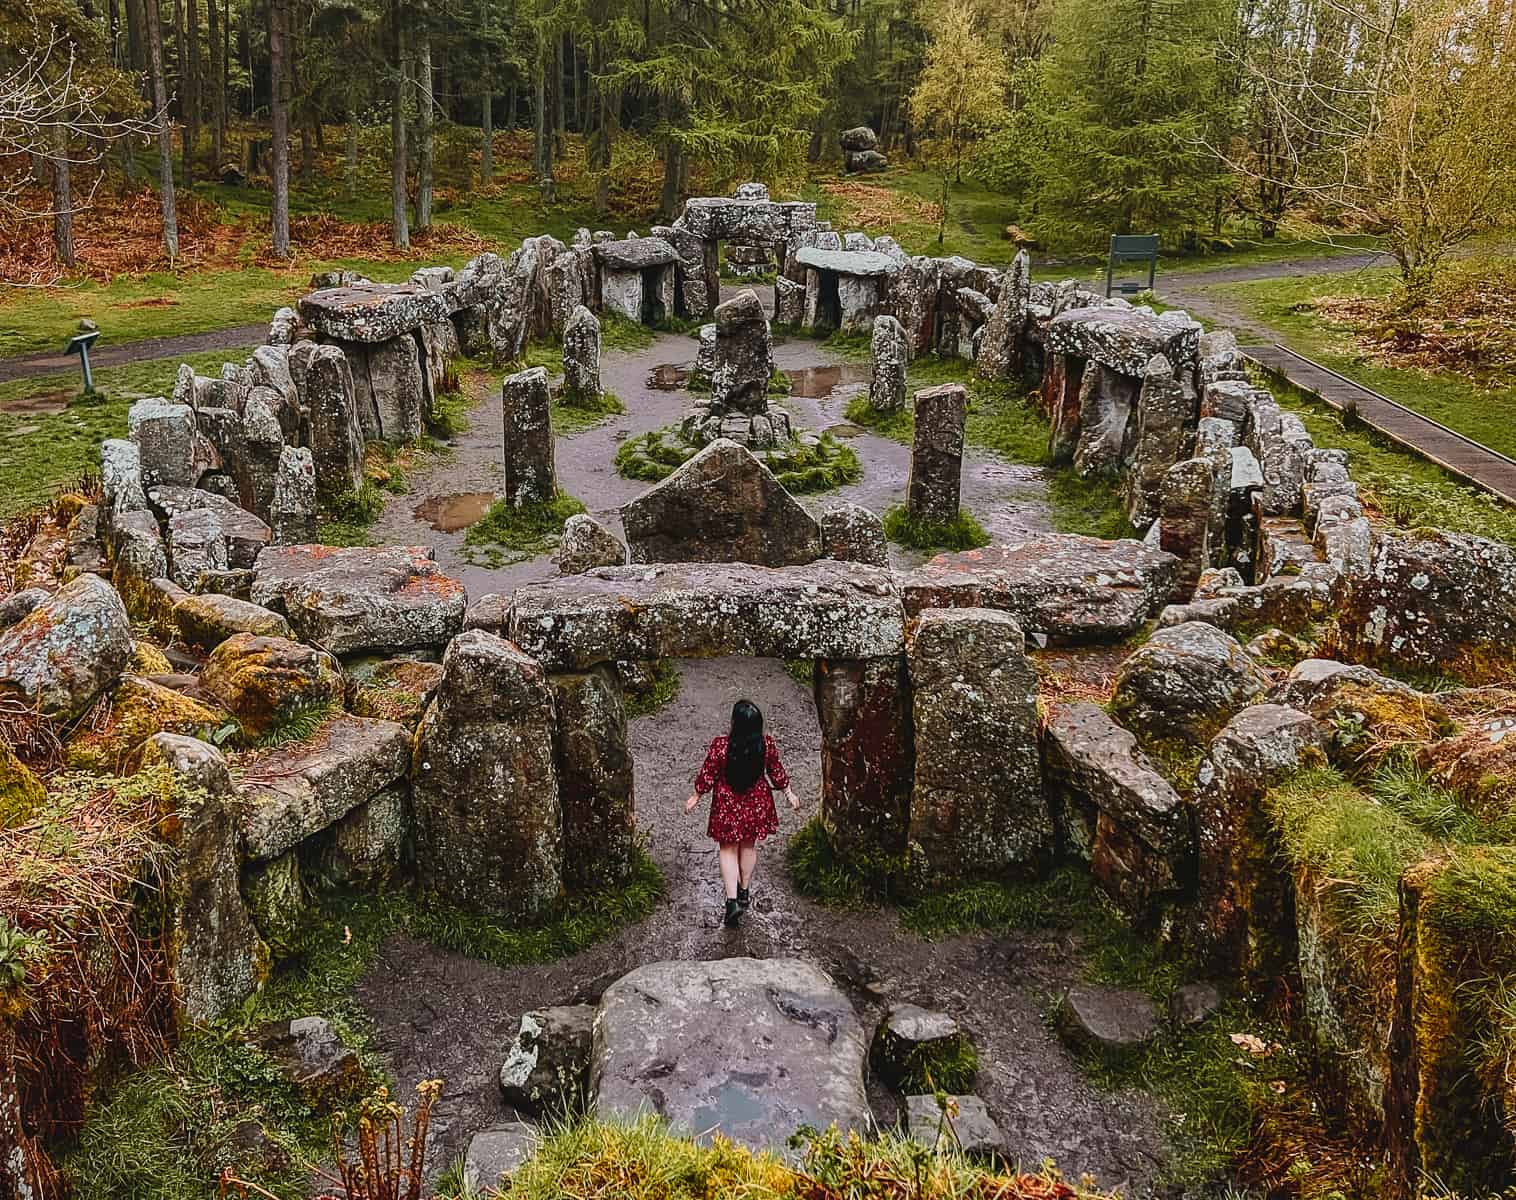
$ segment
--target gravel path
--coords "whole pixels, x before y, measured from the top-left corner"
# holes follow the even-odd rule
[[[631,724],[640,830],[668,885],[667,896],[648,919],[570,959],[536,967],[500,969],[400,936],[387,942],[358,995],[373,1016],[402,1096],[422,1078],[442,1077],[447,1085],[433,1119],[433,1169],[444,1169],[477,1131],[511,1117],[498,1092],[497,1073],[522,1012],[541,1005],[595,1000],[606,985],[637,964],[668,959],[797,956],[819,963],[847,989],[867,1022],[877,1020],[888,1002],[911,1001],[951,1011],[971,1032],[982,1054],[978,1087],[1020,1161],[1032,1169],[1049,1157],[1074,1176],[1086,1171],[1127,1195],[1147,1195],[1164,1156],[1161,1112],[1147,1095],[1105,1093],[1093,1087],[1046,1026],[1043,1012],[1081,969],[1077,946],[1061,934],[974,935],[927,943],[905,931],[891,911],[840,912],[819,907],[794,892],[783,862],[783,845],[815,809],[820,784],[820,735],[813,698],[776,660],[725,659],[680,662],[681,691],[665,709]],[[722,731],[733,701],[747,695],[762,705],[804,802],[798,816],[781,804],[781,832],[762,849],[751,914],[739,930],[723,929],[714,844],[704,834],[704,809],[687,818],[681,807],[709,738]],[[687,397],[646,386],[651,367],[691,360],[697,343],[690,337],[664,335],[643,352],[606,354],[603,379],[627,404],[629,413],[557,443],[559,480],[615,529],[617,507],[644,487],[616,476],[609,462],[619,439],[675,420]],[[495,569],[471,566],[461,558],[462,532],[437,532],[418,514],[458,493],[489,492],[498,484],[499,398],[481,395],[470,431],[458,439],[452,457],[413,478],[413,496],[394,501],[375,531],[377,539],[435,544],[440,562],[464,578],[472,595],[509,589],[555,570],[545,558]],[[997,535],[1049,527],[1041,473],[975,454],[965,468],[965,500]],[[879,511],[903,496],[908,448],[864,432],[851,440],[865,466],[864,480],[840,493]],[[794,341],[776,347],[779,366],[795,370],[843,365],[814,342]],[[828,396],[787,401],[801,424],[821,429],[840,420],[844,399]],[[875,1115],[886,1125],[897,1119],[893,1098],[875,1088]]]
[[[264,343],[269,328],[266,322],[192,334],[179,335],[115,344],[101,342],[91,352],[91,363],[94,370],[135,362],[220,350],[239,350]],[[0,358],[0,383],[36,376],[80,371],[77,356],[47,353]],[[60,335],[60,345],[68,335]]]

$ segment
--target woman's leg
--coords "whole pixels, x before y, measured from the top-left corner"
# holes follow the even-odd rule
[[[740,846],[736,843],[720,843],[719,858],[720,870],[726,898],[732,900],[736,899],[740,873]]]
[[[752,878],[756,867],[757,849],[755,842],[745,842],[740,844],[739,863],[740,884],[745,889],[751,886]]]

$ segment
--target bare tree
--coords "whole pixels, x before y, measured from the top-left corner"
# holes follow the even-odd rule
[[[201,83],[202,77],[199,30],[199,0],[186,0],[186,19],[184,34],[187,47],[187,72],[182,84],[185,121],[183,176],[187,187],[194,181],[194,154],[197,148],[200,134],[201,100]]]
[[[405,108],[407,76],[405,64],[405,42],[403,24],[406,7],[402,0],[394,0],[391,7],[395,74],[392,93],[392,153],[391,172],[392,194],[392,242],[396,247],[405,248],[410,245],[408,212]]]
[[[272,248],[274,256],[282,259],[290,257],[289,210],[289,72],[288,68],[290,11],[289,0],[271,0],[269,7],[269,27],[272,135],[271,165],[273,198],[272,211]]]
[[[171,265],[177,258],[179,246],[173,166],[173,150],[164,65],[163,39],[158,0],[143,0],[147,30],[149,65],[156,118],[159,159],[159,184],[164,243]]]
[[[426,5],[422,3],[419,7],[419,44],[416,51],[417,157],[417,196],[416,229],[421,232],[429,229],[432,223],[434,139],[434,106],[435,102],[432,59],[431,34],[428,22],[429,16]]]

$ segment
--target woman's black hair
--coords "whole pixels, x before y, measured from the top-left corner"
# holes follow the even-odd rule
[[[753,703],[743,698],[733,706],[724,778],[735,793],[743,793],[758,781],[765,768],[765,755],[762,711]]]

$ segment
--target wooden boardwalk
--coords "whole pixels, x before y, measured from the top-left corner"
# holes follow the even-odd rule
[[[1516,461],[1446,427],[1279,344],[1242,346],[1243,353],[1268,374],[1315,396],[1337,410],[1354,410],[1364,423],[1405,448],[1433,461],[1461,479],[1516,505]]]

